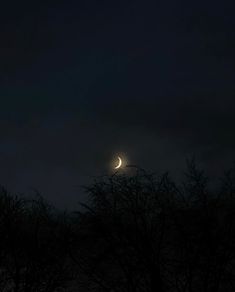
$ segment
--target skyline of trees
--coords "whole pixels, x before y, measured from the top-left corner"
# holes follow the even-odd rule
[[[62,212],[48,204],[39,194],[29,199],[11,194],[2,187],[0,194],[0,292],[37,292],[69,291],[158,292],[213,292],[235,291],[235,173],[234,169],[226,173],[220,182],[220,186],[209,188],[209,179],[195,164],[193,160],[188,162],[188,167],[184,179],[181,183],[174,182],[167,173],[160,175],[151,174],[139,168],[130,175],[118,173],[113,175],[96,179],[93,184],[86,187],[88,201],[74,212]]]

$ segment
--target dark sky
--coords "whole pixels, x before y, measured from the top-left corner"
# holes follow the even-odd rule
[[[184,165],[186,156],[194,155],[209,169],[219,173],[224,168],[232,165],[235,155],[235,22],[233,1],[172,1],[96,1],[92,0],[80,1],[18,1],[14,0],[0,5],[0,182],[12,191],[29,192],[33,188],[39,189],[45,197],[54,202],[60,207],[71,207],[82,197],[79,185],[89,182],[90,176],[100,175],[107,172],[109,163],[118,152],[124,154],[130,162],[151,170],[165,170],[169,168],[174,174]]]

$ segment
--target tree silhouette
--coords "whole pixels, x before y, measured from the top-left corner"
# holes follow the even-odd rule
[[[1,291],[12,291],[16,292],[21,291],[27,292],[36,291],[54,291],[59,287],[63,285],[66,270],[67,252],[68,245],[65,236],[66,232],[61,219],[53,213],[52,208],[40,197],[34,200],[25,200],[9,194],[6,190],[2,189],[0,196],[0,225],[1,247],[1,260],[0,264],[1,274]]]
[[[83,208],[76,212],[66,213],[57,210],[46,202],[38,193],[35,198],[28,199],[11,194],[3,188],[0,191],[0,292],[39,292],[74,291],[153,292],[157,291],[164,292],[226,292],[235,291],[235,170],[228,171],[221,180],[220,186],[211,184],[208,178],[196,166],[194,161],[189,161],[187,170],[182,182],[173,182],[168,173],[161,175],[150,174],[138,168],[129,174],[118,172],[111,176],[100,178],[86,188],[89,200],[86,204],[82,204]]]
[[[208,180],[201,171],[197,169],[194,162],[190,160],[185,180],[181,184],[177,185],[170,179],[168,173],[158,177],[149,174],[139,169],[134,176],[116,175],[97,181],[87,189],[90,199],[90,203],[84,206],[86,210],[83,214],[79,214],[80,236],[78,235],[75,247],[71,249],[72,258],[79,268],[81,274],[85,273],[87,277],[85,281],[95,284],[95,287],[101,287],[101,291],[197,291],[232,291],[234,286],[234,242],[235,236],[234,223],[234,179],[229,174],[224,181],[220,191],[208,189]]]

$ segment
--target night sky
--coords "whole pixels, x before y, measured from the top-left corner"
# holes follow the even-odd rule
[[[152,171],[163,171],[169,169],[175,175],[183,167],[186,158],[193,155],[209,170],[216,174],[222,172],[224,168],[232,166],[235,156],[235,22],[233,1],[127,1],[48,1],[8,1],[0,6],[0,183],[13,191],[28,193],[36,189],[59,207],[70,208],[84,196],[80,186],[90,181],[93,176],[105,174],[109,171],[110,161],[119,154],[123,154],[131,162]]]

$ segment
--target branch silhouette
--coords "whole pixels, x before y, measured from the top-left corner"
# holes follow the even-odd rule
[[[98,178],[86,188],[88,201],[81,204],[82,209],[75,212],[62,212],[47,203],[37,192],[35,198],[27,199],[10,193],[2,187],[0,191],[0,291],[25,292],[79,291],[152,292],[192,292],[196,291],[211,292],[235,291],[235,173],[234,169],[226,172],[219,187],[210,188],[209,180],[192,159],[188,163],[183,182],[174,182],[167,173],[160,175],[152,174],[136,166],[128,165],[136,171],[131,173],[119,172],[117,174]]]

